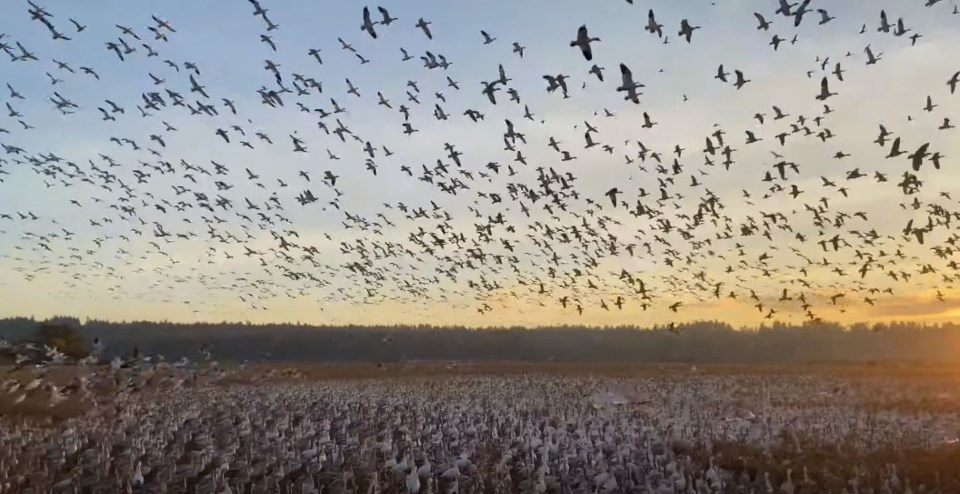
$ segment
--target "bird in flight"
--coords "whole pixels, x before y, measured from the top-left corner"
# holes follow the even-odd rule
[[[853,304],[872,315],[884,308],[885,296],[943,293],[957,283],[952,225],[960,211],[949,185],[959,68],[950,57],[949,2],[905,4],[889,16],[873,4],[853,2],[831,10],[826,1],[724,2],[637,13],[630,0],[595,9],[575,3],[538,12],[537,25],[497,22],[404,3],[391,7],[356,5],[315,16],[307,5],[251,0],[238,4],[241,15],[212,18],[201,8],[177,13],[165,5],[130,6],[131,16],[26,4],[27,15],[0,18],[0,55],[6,87],[0,112],[0,242],[11,249],[0,262],[15,290],[60,285],[80,301],[96,296],[121,304],[137,296],[255,314],[278,314],[283,299],[373,313],[379,303],[396,304],[416,315],[441,314],[519,318],[517,307],[552,313],[633,317],[641,311],[665,319],[678,313],[712,315],[712,299],[745,309],[759,320],[800,321],[839,316]],[[507,7],[486,4],[480,13],[503,17]],[[149,274],[154,283],[141,287],[132,281]],[[463,43],[447,42],[449,33],[466,35]],[[70,136],[69,146],[49,137]]]
[[[643,84],[636,83],[633,78],[632,72],[630,70],[625,64],[621,63],[620,66],[622,84],[617,89],[618,92],[626,92],[625,99],[639,105],[639,101],[637,89],[644,87]]]
[[[372,38],[377,39],[377,34],[374,28],[376,23],[371,21],[370,12],[368,7],[364,6],[362,14],[362,19],[361,30],[367,32]]]
[[[583,25],[578,30],[576,39],[570,42],[570,47],[579,47],[586,61],[590,61],[593,59],[593,55],[591,45],[592,42],[599,42],[600,38],[589,36],[587,26]]]
[[[681,21],[681,28],[678,35],[682,37],[689,43],[690,43],[694,31],[702,28],[699,26],[691,26],[686,18]]]
[[[421,17],[418,21],[416,25],[417,28],[421,29],[424,34],[428,39],[432,40],[433,36],[431,31],[429,27],[431,23],[426,21]]]

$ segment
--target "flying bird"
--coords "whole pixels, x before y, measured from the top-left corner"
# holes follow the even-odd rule
[[[375,22],[371,21],[369,9],[367,6],[364,6],[362,13],[363,17],[361,28],[362,31],[366,31],[372,38],[377,39],[377,34],[374,28]]]
[[[586,61],[591,61],[593,57],[591,45],[592,42],[599,42],[601,38],[594,37],[590,37],[586,25],[582,25],[578,30],[577,37],[574,41],[569,42],[571,47],[579,47]]]
[[[432,40],[433,36],[431,31],[429,27],[431,23],[426,21],[421,17],[418,21],[415,27],[420,28],[428,39]]]
[[[694,31],[701,28],[700,26],[691,26],[686,18],[681,21],[681,28],[678,35],[682,37],[689,43],[691,42],[691,38]]]
[[[645,86],[635,82],[631,71],[625,64],[621,63],[620,65],[621,77],[622,81],[620,86],[615,89],[619,92],[626,92],[625,99],[639,105],[639,101],[637,89]]]

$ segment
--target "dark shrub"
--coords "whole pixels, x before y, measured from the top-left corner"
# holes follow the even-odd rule
[[[81,335],[79,331],[79,325],[70,320],[52,320],[41,323],[32,340],[39,344],[46,345],[57,349],[71,358],[80,359],[89,355],[90,351],[89,345]]]

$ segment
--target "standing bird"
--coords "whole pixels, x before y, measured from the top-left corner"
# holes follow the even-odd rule
[[[405,480],[405,484],[408,491],[412,494],[418,494],[420,490],[421,486],[419,475],[417,468],[412,468]]]
[[[587,61],[591,61],[593,57],[590,43],[595,41],[597,42],[601,41],[600,38],[590,37],[586,25],[582,25],[578,30],[577,37],[575,40],[570,42],[570,47],[579,47],[584,57]]]

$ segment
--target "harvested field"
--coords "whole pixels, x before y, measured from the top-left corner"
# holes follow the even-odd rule
[[[67,492],[77,485],[90,492],[117,492],[138,486],[143,492],[371,492],[427,492],[763,492],[768,488],[785,492],[841,492],[869,492],[960,492],[960,426],[956,368],[928,366],[857,366],[821,365],[770,367],[657,366],[464,363],[393,363],[338,365],[261,365],[243,369],[105,368],[52,368],[43,384],[63,387],[83,374],[90,380],[90,391],[49,406],[45,392],[30,393],[30,399],[3,409],[5,441],[0,452],[4,492]],[[30,370],[11,374],[26,383]]]

